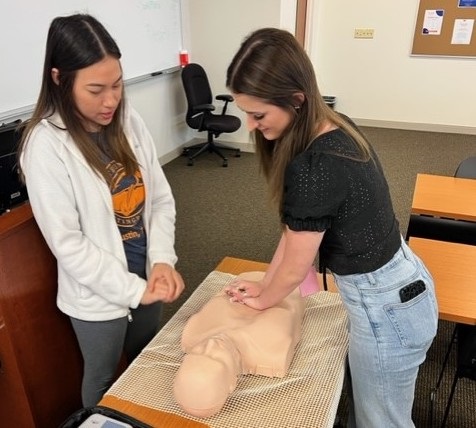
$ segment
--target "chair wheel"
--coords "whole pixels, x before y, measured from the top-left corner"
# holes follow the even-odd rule
[[[228,163],[226,159],[225,161],[223,161],[222,167],[228,167]]]
[[[193,166],[194,164],[194,163],[193,159],[188,159],[187,165],[189,166]]]
[[[241,151],[238,149],[235,154],[235,157],[241,157]]]

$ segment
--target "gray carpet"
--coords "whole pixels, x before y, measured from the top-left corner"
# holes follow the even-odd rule
[[[221,159],[212,153],[198,157],[193,167],[187,166],[186,158],[180,157],[165,165],[164,170],[172,188],[176,200],[177,214],[176,250],[179,257],[177,268],[183,275],[187,288],[179,300],[165,308],[163,322],[167,321],[211,270],[226,256],[269,262],[272,256],[280,234],[278,217],[268,202],[265,182],[259,171],[256,155],[244,152],[239,159],[229,155],[229,165],[226,169],[221,166]],[[374,146],[381,160],[387,176],[397,217],[400,223],[401,231],[405,236],[410,210],[414,183],[417,172],[447,175],[452,175],[461,159],[476,154],[476,136],[456,134],[446,134],[365,127],[364,131]],[[436,382],[451,335],[454,324],[441,321],[438,334],[421,369],[417,384],[414,408],[414,419],[417,427],[429,427],[429,395]],[[466,379],[460,379],[455,393],[447,428],[472,428],[476,426],[476,382]],[[441,421],[453,378],[456,352],[452,352],[447,370],[437,396],[435,410],[436,421]],[[344,392],[338,411],[339,420],[345,420],[347,413],[347,400]]]

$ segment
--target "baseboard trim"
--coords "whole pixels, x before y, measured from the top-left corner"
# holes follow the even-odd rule
[[[184,145],[181,146],[163,155],[158,158],[160,165],[164,165],[172,161],[178,157],[181,156],[183,149]]]
[[[435,132],[476,135],[476,127],[436,124],[425,123],[405,122],[365,119],[352,117],[357,125],[362,126],[385,128],[406,130]],[[163,165],[175,159],[181,155],[185,147],[205,141],[203,139],[197,138],[193,138],[170,152],[158,158],[161,165]],[[252,142],[234,142],[221,140],[217,140],[217,142],[234,147],[239,148],[242,152],[255,153],[255,147]]]
[[[229,145],[233,147],[239,148],[242,152],[253,153],[255,152],[255,147],[253,143],[249,142],[245,143],[246,142],[235,142],[221,141],[221,143],[225,145]]]
[[[400,129],[402,130],[425,131],[431,132],[452,133],[461,134],[476,135],[476,127],[453,125],[423,123],[405,122],[391,121],[377,120],[358,118],[352,118],[358,126],[363,126]]]

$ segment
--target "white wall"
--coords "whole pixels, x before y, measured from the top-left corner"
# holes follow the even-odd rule
[[[251,31],[263,27],[279,27],[294,32],[296,9],[296,0],[182,0],[184,14],[189,21],[189,38],[186,45],[190,55],[190,62],[200,63],[206,70],[214,95],[228,92],[225,86],[226,70],[234,55],[243,40]],[[223,134],[218,138],[223,141],[231,141],[237,143],[236,147],[240,147],[244,150],[251,150],[249,142],[249,134],[246,128],[245,117],[232,102],[226,112],[239,116],[242,120],[242,126],[239,131],[232,134]],[[216,103],[217,109],[221,105]]]
[[[315,66],[321,92],[327,95],[334,95],[338,98],[336,108],[353,118],[361,124],[408,129],[431,130],[476,134],[476,86],[473,81],[476,74],[476,58],[453,58],[410,56],[418,7],[418,2],[406,0],[397,3],[378,0],[363,0],[356,2],[341,0],[309,0],[309,39],[306,44],[311,58]],[[354,28],[375,28],[375,37],[371,40],[353,38]]]
[[[185,122],[186,102],[180,78],[180,71],[172,74],[159,76],[154,78],[130,85],[125,85],[126,96],[134,108],[140,113],[147,125],[154,139],[160,163],[164,164],[180,155],[182,146],[191,138],[191,133]]]
[[[226,92],[225,83],[226,69],[243,38],[252,30],[265,26],[282,27],[294,32],[296,0],[182,0],[183,47],[189,51],[190,61],[199,63],[206,69],[214,95]],[[145,120],[155,140],[160,163],[165,163],[180,155],[183,147],[194,138],[206,139],[205,133],[198,133],[188,128],[185,122],[185,115],[187,107],[179,72],[177,72],[126,86],[126,95]],[[244,124],[238,132],[231,134],[221,134],[220,140],[234,142],[236,147],[249,151],[253,150],[244,121],[244,115],[232,104],[227,112],[240,116]],[[217,109],[221,106],[217,103]]]
[[[476,86],[472,81],[476,73],[476,59],[414,57],[410,55],[418,2],[405,0],[396,4],[375,0],[363,0],[356,2],[341,0],[309,0],[307,49],[314,64],[322,93],[337,96],[337,107],[361,124],[408,129],[435,130],[476,134]],[[245,36],[258,27],[271,26],[294,30],[296,0],[182,0],[184,48],[190,50],[190,59],[203,65],[208,73],[213,93],[225,92],[225,75],[228,64]],[[185,125],[186,103],[179,72],[126,86],[126,95],[144,118],[154,138],[161,164],[179,156],[182,146],[199,135]],[[249,136],[244,122],[240,131],[220,138],[240,145],[244,149],[250,149]],[[360,40],[352,38],[355,27],[375,28],[374,40]],[[228,111],[245,119],[235,106]]]

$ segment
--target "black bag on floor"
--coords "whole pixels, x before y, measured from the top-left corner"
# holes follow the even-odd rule
[[[72,414],[68,419],[61,424],[59,428],[78,428],[90,415],[103,415],[111,418],[115,421],[126,423],[135,428],[154,428],[149,425],[142,422],[132,417],[115,410],[101,406],[96,406],[94,407],[81,409]],[[105,425],[107,427],[112,427],[111,422]],[[102,424],[96,427],[100,428],[104,425]]]

